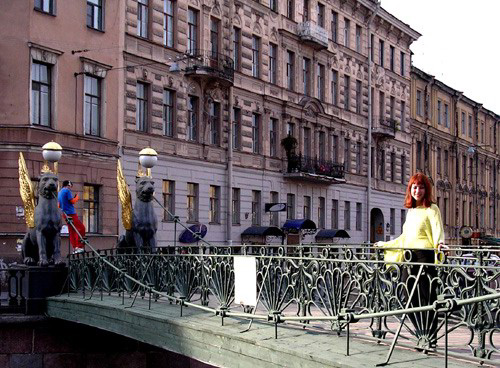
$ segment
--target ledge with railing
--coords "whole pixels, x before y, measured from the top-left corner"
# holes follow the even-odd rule
[[[372,135],[384,137],[395,137],[396,132],[398,129],[398,122],[396,119],[386,118],[374,118],[372,128]]]
[[[306,179],[324,181],[338,180],[343,181],[345,176],[344,165],[339,163],[314,157],[305,156],[301,154],[289,154],[287,158],[287,167],[285,176],[292,178],[302,178]]]
[[[306,21],[297,25],[297,32],[301,40],[310,44],[314,47],[318,49],[323,49],[328,47],[328,34],[326,30],[322,27],[310,21]]]
[[[212,77],[217,78],[230,84],[232,84],[234,80],[234,62],[232,58],[223,54],[209,50],[196,49],[187,52],[185,59],[186,66],[183,71],[187,75]]]

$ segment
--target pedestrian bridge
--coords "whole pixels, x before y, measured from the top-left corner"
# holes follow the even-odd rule
[[[365,246],[310,245],[306,247],[226,247],[173,247],[164,252],[131,252],[112,250],[93,251],[71,256],[69,272],[69,292],[47,300],[47,314],[52,317],[85,324],[113,332],[185,355],[213,366],[232,367],[325,367],[373,365],[384,363],[391,351],[390,364],[397,366],[465,366],[473,362],[499,366],[500,298],[498,248],[481,249],[457,247],[439,258],[443,263],[428,265],[403,263],[384,264],[382,251]],[[241,279],[240,256],[255,264],[256,304],[252,305],[234,303]],[[392,352],[390,344],[395,341],[396,348]]]

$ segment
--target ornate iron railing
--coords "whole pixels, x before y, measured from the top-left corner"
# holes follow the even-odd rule
[[[344,178],[345,174],[344,169],[344,165],[339,163],[327,160],[318,159],[317,157],[313,157],[305,156],[300,153],[299,155],[293,154],[288,155],[287,172],[292,173],[296,172],[312,174],[316,175],[320,175],[332,178],[340,179]]]
[[[437,343],[446,353],[459,351],[466,343],[472,356],[482,361],[498,360],[499,349],[496,343],[500,326],[499,248],[480,249],[454,247],[444,263],[434,265],[403,262],[392,264],[384,263],[382,250],[365,245],[353,246],[308,245],[304,246],[232,246],[168,247],[155,252],[119,252],[115,249],[70,256],[70,290],[87,296],[113,294],[134,302],[138,296],[155,301],[163,299],[179,303],[181,307],[187,305],[214,312],[222,317],[241,317],[271,321],[277,330],[279,324],[291,321],[322,326],[340,333],[346,330],[354,323],[364,323],[372,338],[380,340],[389,339],[398,334],[398,326],[402,327],[402,338],[415,342],[416,348],[432,351]],[[234,304],[234,256],[239,254],[254,255],[257,265],[257,280],[258,300],[256,309]],[[448,340],[456,336],[460,339],[460,345],[448,347]],[[425,298],[420,287],[411,293],[416,283],[429,290]]]
[[[234,78],[234,62],[232,58],[226,55],[208,50],[196,49],[188,52],[185,58],[186,66],[184,70],[186,74],[205,74],[219,78],[227,81],[233,84]]]

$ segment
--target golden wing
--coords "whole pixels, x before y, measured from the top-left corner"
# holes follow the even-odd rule
[[[126,230],[130,230],[132,227],[132,215],[133,213],[131,195],[127,183],[123,174],[122,167],[119,159],[117,162],[117,181],[118,195],[121,203],[122,215],[122,219],[123,225]]]
[[[22,152],[20,152],[19,157],[19,174],[20,194],[24,205],[26,225],[31,228],[35,226],[34,222],[35,204],[35,197],[32,184],[25,161]]]

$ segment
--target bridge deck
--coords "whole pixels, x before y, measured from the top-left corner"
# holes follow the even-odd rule
[[[379,344],[351,335],[350,344],[350,356],[346,356],[346,339],[345,334],[339,337],[335,333],[289,325],[278,325],[278,339],[274,339],[274,325],[266,323],[254,322],[250,330],[242,333],[248,326],[248,321],[226,318],[222,327],[221,318],[194,308],[183,308],[183,317],[180,317],[180,306],[161,301],[152,303],[151,310],[148,309],[148,301],[138,298],[132,308],[125,307],[131,303],[131,299],[126,299],[124,307],[119,296],[106,296],[102,302],[96,294],[91,300],[84,300],[81,295],[72,294],[49,298],[47,304],[48,316],[85,324],[116,333],[187,356],[218,367],[247,367],[252,368],[275,367],[351,367],[372,366],[385,360],[389,345]],[[432,354],[423,354],[408,348],[396,347],[391,360],[391,367],[444,367],[444,356]],[[449,367],[470,367],[478,364],[449,358]],[[353,324],[352,332],[357,330]]]

